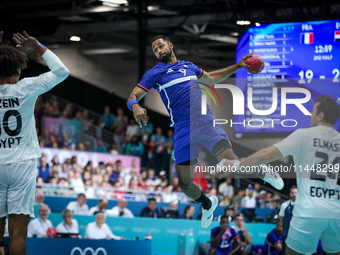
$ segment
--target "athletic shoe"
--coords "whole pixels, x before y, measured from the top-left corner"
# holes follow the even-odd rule
[[[264,177],[262,178],[261,178],[265,183],[267,182],[272,185],[272,186],[278,190],[282,190],[284,186],[284,183],[282,179],[279,174],[274,172],[269,168],[265,169],[267,170]]]
[[[214,217],[213,213],[216,208],[218,204],[218,198],[215,196],[210,196],[209,198],[211,201],[211,206],[209,210],[202,208],[202,212],[201,225],[203,228],[208,228],[210,225]]]

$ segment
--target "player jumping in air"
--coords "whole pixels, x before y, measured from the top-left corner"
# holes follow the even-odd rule
[[[10,254],[18,255],[22,255],[26,254],[26,246],[27,226],[31,218],[34,218],[34,208],[36,180],[36,158],[41,156],[37,136],[35,125],[34,110],[36,100],[38,96],[48,91],[68,77],[69,71],[58,58],[58,57],[35,39],[24,32],[23,35],[19,33],[12,35],[17,48],[10,46],[0,46],[0,137],[1,141],[0,152],[0,241],[4,234],[5,223],[6,217],[8,217],[10,244],[9,250]],[[27,56],[18,49],[31,50],[35,50],[46,62],[51,71],[43,74],[37,77],[23,79],[18,81],[21,74],[21,70],[26,68]],[[4,33],[0,32],[0,39]]]
[[[202,205],[203,209],[201,223],[202,227],[206,228],[210,225],[213,218],[213,213],[218,203],[217,197],[213,196],[209,198],[204,194],[193,180],[193,174],[199,151],[201,145],[208,149],[220,161],[223,159],[238,159],[232,149],[227,135],[223,128],[219,125],[213,126],[214,116],[207,105],[207,115],[201,115],[201,99],[202,93],[199,86],[199,82],[206,84],[214,84],[224,80],[241,68],[246,67],[245,60],[254,54],[247,54],[239,63],[217,71],[207,72],[199,68],[191,62],[177,60],[173,50],[173,46],[168,37],[162,35],[152,38],[152,49],[156,57],[160,62],[150,70],[146,72],[140,82],[133,90],[127,102],[129,109],[133,111],[134,117],[139,125],[146,124],[146,110],[139,105],[138,101],[145,96],[148,91],[153,88],[158,90],[170,116],[171,124],[175,128],[174,137],[174,154],[176,169],[180,187],[186,195],[195,200]],[[276,189],[283,189],[283,182],[280,176],[272,172],[264,174],[259,172],[259,177],[272,184]]]
[[[228,166],[232,165],[238,168],[246,166],[255,166],[273,161],[292,154],[294,160],[298,189],[293,211],[293,218],[291,221],[286,242],[286,255],[307,254],[311,254],[315,252],[320,238],[324,251],[328,254],[335,254],[340,255],[340,145],[340,134],[333,127],[340,116],[340,108],[335,99],[329,96],[321,96],[316,100],[311,117],[311,127],[306,129],[299,129],[280,142],[270,147],[260,150],[252,155],[240,161],[235,161],[225,160],[224,165]]]

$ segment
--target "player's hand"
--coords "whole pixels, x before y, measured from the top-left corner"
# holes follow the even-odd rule
[[[20,33],[18,33],[14,34],[13,37],[14,42],[17,44],[16,47],[26,50],[36,50],[41,46],[38,40],[37,40],[33,37],[29,36],[24,30],[23,35]]]
[[[229,226],[230,225],[221,225],[220,227],[220,231],[224,233],[225,232],[226,232]]]
[[[231,169],[232,168],[235,161],[239,161],[237,160],[230,160],[226,159],[223,164],[223,166],[225,166],[229,169]]]
[[[0,31],[0,41],[1,43],[4,32],[2,31]]]
[[[120,240],[126,240],[126,237],[122,236]]]
[[[146,119],[147,112],[145,108],[143,108],[137,104],[134,104],[133,106],[132,104],[133,114],[136,121],[140,127],[141,129],[143,124],[146,125],[147,123],[147,117]]]
[[[255,56],[255,53],[252,53],[248,54],[241,59],[241,61],[236,65],[240,68],[247,67],[250,65],[245,64],[246,59],[253,56],[254,54]]]

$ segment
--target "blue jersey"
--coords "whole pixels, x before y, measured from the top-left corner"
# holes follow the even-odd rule
[[[282,235],[278,236],[276,233],[275,229],[273,229],[273,230],[269,232],[265,240],[265,245],[264,254],[273,255],[277,255],[281,252],[274,248],[274,244],[275,245],[282,242]]]
[[[199,68],[191,62],[183,61],[179,61],[174,64],[169,64],[162,62],[160,62],[151,69],[145,73],[143,77],[137,86],[148,92],[149,90],[153,88],[157,89],[167,109],[170,116],[171,122],[170,126],[174,126],[175,123],[188,120],[193,117],[197,117],[201,115],[201,98],[202,94],[197,79],[203,74],[203,70]],[[207,115],[212,115],[208,105],[207,107]]]
[[[216,248],[217,250],[222,252],[226,254],[232,250],[233,248],[233,246],[232,241],[240,236],[238,234],[235,230],[235,229],[228,227],[228,228],[224,234],[222,236],[219,243]],[[219,233],[220,231],[220,227],[216,227],[211,230],[211,235],[212,237],[216,237]]]

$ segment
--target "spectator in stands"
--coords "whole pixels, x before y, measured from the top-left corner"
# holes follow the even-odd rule
[[[276,226],[276,228],[270,231],[267,236],[265,240],[264,254],[271,255],[278,255],[281,253],[282,249],[282,238],[283,226],[281,221],[277,221]]]
[[[224,182],[219,185],[218,190],[219,194],[223,195],[224,196],[224,200],[226,200],[226,204],[230,204],[234,197],[234,188],[232,184],[232,179],[230,178],[226,178]]]
[[[121,149],[121,144],[123,143],[125,135],[124,131],[128,123],[128,119],[126,115],[124,115],[124,112],[122,108],[118,108],[117,111],[117,116],[115,117],[115,121],[111,128],[114,131],[113,140],[116,144],[116,147],[119,152]]]
[[[279,213],[278,221],[280,221],[283,227],[282,240],[282,255],[286,254],[285,240],[287,239],[288,231],[290,226],[290,222],[293,217],[293,210],[297,195],[297,186],[293,185],[290,189],[290,194],[289,192],[290,199],[282,203]]]
[[[58,143],[59,148],[64,148],[66,149],[70,147],[71,145],[72,147],[72,140],[70,139],[69,138],[67,133],[63,133],[62,136],[62,138]]]
[[[103,143],[102,139],[100,137],[99,139],[98,137],[97,142],[95,146],[94,151],[100,153],[107,153],[107,151],[106,147]]]
[[[176,214],[172,217],[174,218],[179,218],[178,203],[177,201],[171,201],[169,205],[169,208],[173,209],[175,213]]]
[[[89,209],[87,204],[86,203],[87,200],[85,194],[81,193],[77,195],[77,201],[73,201],[69,202],[66,208],[67,209],[69,209],[72,213],[74,215],[87,215]]]
[[[131,139],[132,137],[136,135],[138,138],[138,125],[136,123],[134,118],[131,118],[129,124],[126,129],[126,136],[127,136]]]
[[[74,117],[74,120],[81,121],[82,119],[82,112],[80,111],[76,111],[76,113]]]
[[[260,183],[255,183],[254,188],[253,195],[255,198],[259,195],[261,188],[261,187]]]
[[[103,199],[99,201],[97,206],[95,206],[89,209],[88,214],[89,215],[95,215],[100,212],[104,213],[105,216],[106,214],[106,209],[108,205],[108,201],[107,199]]]
[[[67,179],[68,177],[68,171],[69,173],[68,169],[68,165],[65,163],[63,163],[61,167],[61,171],[58,172],[59,178],[62,178]]]
[[[177,204],[178,202],[178,196],[177,194],[172,192],[173,190],[173,185],[170,185],[165,188],[165,192],[162,195],[162,201],[166,203],[168,203],[172,201],[176,202]]]
[[[187,205],[184,210],[182,216],[181,214],[179,218],[183,219],[187,219],[189,220],[193,219],[193,215],[195,214],[195,207],[191,205]]]
[[[79,142],[81,143],[78,143],[77,148],[78,151],[85,151],[85,146],[83,142]]]
[[[111,155],[119,155],[119,153],[117,149],[116,150],[116,145],[113,141],[113,144],[112,142],[109,148],[108,151]]]
[[[239,236],[236,231],[232,228],[229,227],[229,221],[227,216],[223,215],[220,220],[220,226],[212,229],[211,232],[211,244],[210,255],[228,255],[233,254],[240,250],[241,250],[242,247],[241,242]]]
[[[79,237],[79,229],[77,220],[73,219],[73,215],[71,211],[68,209],[64,209],[62,212],[62,216],[63,220],[61,223],[60,222],[56,228],[57,232],[61,234],[72,234],[74,235],[69,236],[75,238]]]
[[[151,168],[155,170],[155,171],[157,175],[160,171],[161,166],[162,168],[162,163],[164,155],[164,148],[165,138],[163,134],[162,133],[162,129],[159,127],[157,127],[156,130],[156,134],[153,134],[151,137],[150,146],[153,146],[151,164]]]
[[[33,220],[28,224],[27,233],[27,237],[47,237],[47,232],[48,228],[53,227],[51,221],[47,219],[49,215],[50,211],[49,206],[45,204],[41,204],[39,208],[38,213],[39,217]]]
[[[115,116],[111,113],[111,109],[109,105],[106,105],[104,108],[104,112],[101,116],[99,121],[99,125],[102,129],[103,128],[110,130],[112,125],[114,124],[115,120]]]
[[[253,188],[249,188],[248,193],[248,195],[243,198],[241,202],[241,207],[251,208],[255,208],[256,206],[256,200],[254,196],[253,195]]]
[[[50,133],[48,129],[44,129],[41,136],[39,137],[39,141],[44,141],[45,147],[50,147],[51,143],[50,138]]]
[[[96,184],[96,185],[100,185],[102,183],[103,179],[103,177],[101,173],[101,168],[99,167],[98,166],[95,170],[95,172],[93,176],[92,177],[92,182]]]
[[[159,174],[160,182],[161,180],[160,185],[163,187],[168,186],[168,182],[167,175],[166,171],[162,170]],[[172,188],[174,188],[173,185]]]
[[[167,133],[167,137],[165,138],[164,147],[165,147],[164,151],[163,164],[162,169],[163,169],[168,173],[169,173],[170,161],[172,153],[174,146],[173,130],[171,128]]]
[[[135,169],[132,169],[129,174],[125,175],[124,180],[124,184],[129,184],[133,178],[134,182],[135,181],[136,184],[138,181],[137,173]]]
[[[140,214],[140,217],[144,217],[159,218],[159,215],[160,217],[157,207],[156,209],[157,204],[156,200],[154,198],[150,198],[149,200],[148,198],[148,206],[143,208]]]
[[[251,248],[252,241],[251,237],[246,227],[244,222],[244,218],[242,214],[238,214],[236,215],[235,216],[235,225],[231,227],[238,233],[241,243],[243,249],[240,250],[242,250],[248,255],[252,254],[252,246]]]
[[[73,112],[72,105],[69,103],[68,103],[65,108],[64,110],[66,113],[67,120],[68,119],[73,119]]]
[[[84,237],[86,239],[108,239],[121,240],[125,240],[126,238],[122,236],[123,237],[116,236],[114,235],[107,224],[105,223],[106,219],[105,215],[101,212],[97,213],[95,222],[90,223],[87,225]]]
[[[256,207],[262,208],[266,208],[267,203],[266,198],[266,194],[268,193],[264,190],[262,190],[258,195],[256,198]]]
[[[59,107],[59,104],[57,100],[54,100],[52,103],[52,108],[51,112],[52,112],[54,118],[59,118],[61,114]]]
[[[91,147],[91,145],[90,141],[85,141],[84,143],[85,151],[92,151],[93,147]]]
[[[148,168],[149,166],[149,155],[148,155],[150,147],[149,145],[149,141],[152,133],[153,133],[153,124],[149,122],[149,117],[150,116],[146,115],[147,120],[147,124],[142,126],[142,128],[141,129],[138,125],[138,135],[140,138],[143,144],[144,148],[144,152],[141,159],[141,166],[144,168]]]
[[[130,172],[130,171],[134,170],[138,176],[137,172],[138,174],[139,170],[139,166],[138,168],[136,159],[132,159],[131,162],[131,166],[127,168],[123,169],[122,170],[120,174],[120,176],[124,178],[125,180],[125,176],[129,174]]]
[[[91,180],[91,172],[89,171],[85,171],[83,175],[82,174],[82,179],[84,183],[88,180]]]
[[[74,177],[71,179],[70,184],[70,185],[76,193],[83,193],[85,192],[83,180],[82,180],[80,172],[76,171],[74,174]]]
[[[148,171],[148,175],[147,180],[149,180],[151,184],[151,186],[155,187],[159,185],[160,185],[161,181],[158,177],[155,176],[155,171],[153,169],[149,169]]]
[[[174,187],[173,192],[177,192],[177,191],[179,187],[179,182],[178,177],[173,177],[172,183],[173,187]]]
[[[113,207],[111,210],[107,210],[107,215],[114,216],[124,217],[129,218],[134,218],[134,216],[131,211],[127,208],[127,202],[125,198],[118,199],[117,206]]]
[[[236,190],[236,195],[233,200],[232,205],[238,204],[239,205],[240,205],[242,200],[245,196],[246,191],[244,190],[246,189],[239,188],[237,189]]]
[[[126,155],[137,156],[141,157],[143,155],[143,151],[144,149],[143,145],[138,139],[137,135],[134,135],[128,144],[127,143],[126,150]]]
[[[43,182],[47,182],[50,177],[50,173],[48,164],[47,163],[46,157],[41,157],[40,160],[40,166],[38,168],[39,173],[38,177],[40,177],[45,181]]]
[[[39,191],[36,191],[35,194],[35,205],[39,205],[44,204],[44,196],[43,192]]]

